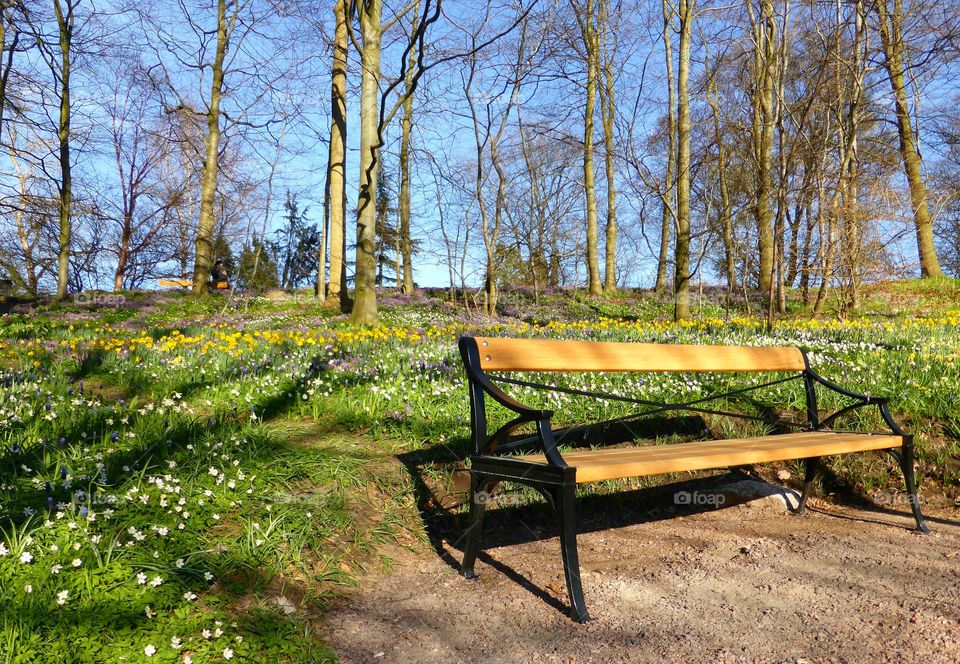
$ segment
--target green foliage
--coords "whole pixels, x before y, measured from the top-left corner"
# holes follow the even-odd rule
[[[268,246],[254,234],[250,245],[244,246],[240,256],[239,267],[236,273],[236,284],[239,289],[250,291],[263,291],[278,286],[277,266],[274,259],[272,247]]]

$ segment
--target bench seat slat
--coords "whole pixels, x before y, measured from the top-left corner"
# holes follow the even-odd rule
[[[804,371],[805,363],[802,352],[795,347],[753,347],[580,341],[574,340],[523,339],[476,337],[481,366],[484,371],[533,371],[556,372],[574,371],[665,372],[713,372]]]
[[[562,454],[564,461],[570,466],[576,467],[576,481],[580,483],[688,471],[702,470],[757,463],[798,459],[854,452],[889,449],[903,446],[903,436],[888,434],[872,434],[837,432],[802,432],[789,434],[748,438],[646,446],[641,447],[570,451]],[[526,462],[546,463],[543,454],[529,454],[517,458]]]

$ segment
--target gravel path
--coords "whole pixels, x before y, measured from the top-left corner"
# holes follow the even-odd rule
[[[583,510],[579,541],[587,604],[594,620],[582,626],[568,619],[558,539],[543,515],[490,510],[485,531],[486,550],[477,563],[478,582],[458,577],[460,551],[451,544],[456,533],[437,539],[436,549],[402,556],[390,572],[367,577],[329,612],[326,626],[331,644],[343,662],[581,662],[636,662],[659,661],[710,662],[960,662],[960,510],[929,511],[931,534],[911,533],[912,520],[906,514],[839,507],[815,501],[806,518],[786,514],[781,505],[767,500],[702,513],[642,512],[590,517],[595,504]]]

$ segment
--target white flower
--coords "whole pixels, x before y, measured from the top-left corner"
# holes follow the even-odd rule
[[[221,516],[220,515],[216,513],[212,515],[212,518],[215,520],[220,520]]]
[[[57,593],[57,604],[61,606],[65,604],[69,596],[69,590],[64,590]]]
[[[9,551],[6,546],[3,542],[0,542],[0,556],[6,556],[9,552]]]
[[[151,657],[158,651],[152,644],[148,644],[144,649],[144,653],[147,657]]]
[[[62,565],[60,564],[56,564],[51,567],[51,574],[59,574],[62,569]]]
[[[204,573],[204,578],[206,581],[210,581],[214,579],[214,575],[208,571]]]
[[[182,647],[182,643],[181,639],[177,636],[173,636],[170,643],[171,647],[176,650],[180,650]]]
[[[149,605],[147,605],[144,610],[145,614],[148,619],[152,619],[156,614]]]
[[[224,658],[228,660],[232,659],[234,654],[232,650],[230,648],[226,648],[223,652],[223,654]]]
[[[78,558],[74,558],[71,563],[74,568],[78,568],[82,566],[82,560]]]
[[[218,628],[214,630],[214,636],[218,638],[223,635],[223,630],[218,627]]]
[[[202,629],[201,635],[204,639],[208,639],[212,636],[212,632],[208,629],[204,629],[203,631]]]
[[[24,589],[25,593],[29,594],[33,592],[33,588],[31,584],[25,584]]]
[[[215,477],[219,474],[219,470],[218,469],[214,467],[210,467],[208,472],[211,476]]]
[[[185,562],[184,559],[180,558],[175,561],[175,566],[179,569],[183,567]]]
[[[23,551],[19,559],[21,563],[25,564],[29,564],[33,559],[33,555],[27,551]]]
[[[162,578],[159,575],[155,577],[149,582],[152,587],[156,587],[160,586],[163,582]]]
[[[193,664],[192,656],[188,655],[184,655],[183,660],[183,664]]]
[[[136,577],[138,584],[142,585],[146,584],[147,580],[147,577],[145,573],[141,572],[136,575]]]

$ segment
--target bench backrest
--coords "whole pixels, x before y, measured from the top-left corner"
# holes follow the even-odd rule
[[[600,372],[725,372],[804,371],[806,367],[803,353],[796,347],[761,347],[602,342],[571,340],[522,339],[476,337],[480,368],[485,371]]]

